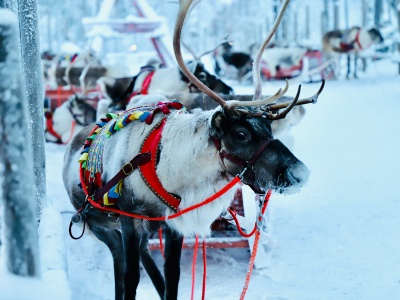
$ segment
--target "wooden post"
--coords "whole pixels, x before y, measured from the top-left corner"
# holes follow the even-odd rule
[[[0,156],[1,198],[3,202],[3,221],[4,243],[7,267],[10,273],[23,276],[37,277],[39,272],[38,267],[38,252],[37,225],[35,214],[34,176],[31,138],[29,133],[28,110],[24,89],[19,40],[18,39],[18,19],[10,10],[0,9],[0,140]]]

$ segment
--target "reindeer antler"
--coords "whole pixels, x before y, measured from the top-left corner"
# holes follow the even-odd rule
[[[183,41],[181,41],[182,44],[186,49],[193,57],[195,60],[200,62],[201,58],[202,57],[208,54],[213,52],[219,47],[223,44],[227,42],[232,42],[227,40],[229,36],[228,34],[222,41],[218,43],[210,49],[207,50],[199,55],[188,45]]]
[[[325,84],[325,80],[322,80],[322,83],[317,93],[310,97],[305,98],[301,99],[298,99],[300,94],[301,88],[301,84],[299,87],[295,97],[292,101],[281,103],[273,103],[266,105],[261,108],[262,113],[254,114],[261,116],[267,116],[269,119],[274,120],[285,118],[286,116],[294,106],[312,103],[315,104],[319,96],[323,89]],[[285,110],[281,112],[278,111],[285,108]]]
[[[88,73],[90,68],[92,67],[93,63],[93,61],[89,61],[89,62],[84,68],[82,71],[81,76],[80,74],[79,78],[82,94],[85,95],[86,95],[88,91],[88,88],[87,90],[85,79]]]
[[[76,61],[76,58],[74,61],[70,62],[68,66],[66,67],[64,75],[64,79],[67,83],[75,95],[76,93],[76,91],[73,86],[70,77],[70,72],[72,68]]]
[[[181,34],[182,28],[193,1],[191,0],[180,0],[180,7],[175,25],[173,42],[175,55],[179,66],[188,79],[201,91],[217,102],[223,109],[235,110],[257,116],[266,116],[273,120],[284,118],[291,109],[296,105],[311,103],[315,103],[318,96],[321,92],[324,86],[324,80],[319,91],[312,97],[299,100],[301,86],[299,86],[296,96],[292,101],[280,104],[272,103],[282,97],[287,91],[289,86],[287,79],[284,90],[280,89],[272,96],[266,99],[260,99],[262,91],[260,76],[260,63],[262,54],[271,39],[276,31],[290,0],[285,0],[281,8],[277,18],[268,36],[258,50],[253,63],[253,77],[255,89],[254,97],[252,101],[233,101],[228,103],[221,97],[210,89],[194,76],[189,70],[183,60],[181,52]],[[260,109],[246,112],[245,110],[238,108],[240,106],[254,106]],[[281,112],[278,110],[286,108]]]
[[[289,85],[287,78],[285,81],[286,83],[284,90],[280,89],[272,96],[268,98],[262,100],[242,101],[237,101],[230,104],[230,107],[247,106],[260,106],[272,103],[282,97],[287,92]]]
[[[227,108],[227,104],[220,96],[205,85],[195,76],[190,71],[187,67],[183,59],[181,51],[181,38],[182,28],[187,14],[193,1],[191,0],[180,0],[180,5],[178,14],[174,30],[173,46],[177,62],[182,71],[191,82],[199,88],[199,90],[203,92],[217,102],[222,108]]]
[[[312,103],[315,104],[317,101],[318,97],[321,93],[323,89],[325,84],[325,80],[322,80],[322,82],[320,88],[317,93],[310,97],[300,99],[294,104],[296,105],[300,105]],[[284,103],[274,104],[268,105],[268,106],[267,110],[274,111],[285,108],[289,106],[290,106],[293,101],[289,101]]]
[[[264,51],[269,42],[272,38],[276,31],[283,17],[285,11],[290,1],[291,0],[286,0],[283,4],[272,28],[268,36],[264,41],[259,48],[253,61],[253,67],[252,71],[253,77],[253,83],[255,90],[254,95],[252,101],[240,101],[232,103],[232,106],[259,106],[267,104],[272,102],[278,99],[283,96],[286,92],[288,88],[288,82],[286,79],[286,85],[283,91],[281,93],[281,89],[273,96],[264,100],[260,100],[262,92],[262,88],[260,74],[260,68],[261,58]],[[280,97],[276,96],[280,95]]]

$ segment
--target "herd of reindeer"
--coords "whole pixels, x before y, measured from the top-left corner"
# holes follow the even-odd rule
[[[110,75],[116,73],[112,67],[104,67],[90,51],[71,59],[64,67],[59,64],[59,57],[53,57],[45,64],[45,82],[50,86],[66,86],[72,89],[75,95],[68,101],[52,112],[47,113],[47,119],[46,140],[51,142],[66,143],[84,126],[98,119],[109,111],[122,111],[133,105],[140,95],[155,94],[161,94],[170,99],[179,98],[188,107],[212,108],[213,102],[201,93],[199,89],[191,82],[181,70],[179,66],[164,68],[158,59],[152,59],[143,66],[138,74],[132,77],[117,77]],[[233,50],[232,42],[225,41],[212,50],[197,56],[189,47],[185,46],[193,56],[193,60],[186,63],[199,80],[226,100],[234,99],[251,99],[250,95],[235,95],[234,90],[221,79],[230,75],[239,81],[252,78],[253,54]],[[337,57],[344,54],[347,58],[347,78],[352,74],[357,79],[357,63],[360,53],[366,49],[383,42],[383,38],[379,30],[354,27],[348,30],[336,30],[328,32],[322,38],[322,49],[324,61],[321,66],[315,67],[322,72],[322,68],[330,69],[335,68],[333,77],[338,72]],[[268,75],[274,78],[285,79],[279,76],[281,70],[286,67],[294,66],[298,68],[309,50],[301,47],[291,48],[272,45],[265,49],[261,61],[268,66]],[[213,53],[215,64],[214,75],[206,69],[201,60],[202,55]],[[95,105],[86,99],[95,86],[97,100]],[[351,57],[355,63],[351,69]],[[285,78],[292,76],[286,73]]]
[[[306,166],[292,154],[290,145],[285,145],[277,139],[303,118],[305,111],[303,104],[315,103],[323,88],[324,82],[314,96],[300,98],[300,86],[295,97],[285,96],[289,83],[270,97],[262,94],[261,62],[272,47],[267,48],[290,1],[284,1],[273,28],[254,56],[232,50],[232,43],[226,42],[213,50],[217,74],[222,74],[228,67],[236,70],[237,78],[241,79],[250,72],[255,90],[253,95],[235,95],[234,90],[219,78],[207,71],[197,55],[190,63],[183,60],[181,52],[181,32],[183,24],[192,4],[192,0],[181,0],[175,27],[173,43],[177,67],[162,67],[158,60],[149,61],[135,77],[119,78],[108,76],[110,70],[100,65],[92,55],[78,57],[71,63],[46,74],[47,80],[54,80],[59,85],[69,85],[74,91],[74,96],[47,115],[47,140],[67,144],[63,170],[64,183],[71,201],[77,211],[76,219],[83,220],[94,235],[108,246],[114,259],[115,299],[135,299],[139,278],[139,261],[149,275],[161,299],[177,299],[180,270],[180,259],[183,237],[197,234],[204,236],[209,234],[211,225],[229,206],[234,196],[232,188],[212,203],[172,218],[167,217],[196,205],[226,185],[239,173],[242,183],[248,185],[257,193],[262,194],[271,189],[280,193],[295,193],[306,183],[309,172]],[[371,45],[384,41],[378,30],[355,27],[348,30],[327,32],[323,38],[323,52],[330,57],[339,53],[356,56]],[[166,234],[164,274],[156,267],[148,249],[148,237],[161,226]],[[111,206],[123,212],[117,218],[111,217],[109,211],[95,208],[87,199],[91,197],[102,204],[110,200],[111,189],[118,186],[117,201]],[[301,59],[301,55],[290,53],[269,64],[277,72],[284,61]],[[86,99],[93,85],[102,96],[95,108]],[[153,134],[158,134],[149,150],[145,152],[144,147]],[[78,167],[83,152],[86,156],[85,166]],[[111,112],[119,112],[108,119],[100,119]],[[134,219],[124,213],[142,216]],[[161,216],[166,216],[161,220],[147,220]],[[153,173],[156,178],[147,178],[147,173]],[[78,59],[85,63],[79,67]]]
[[[187,77],[181,70],[179,66],[169,67],[163,67],[159,59],[152,59],[141,68],[139,73],[131,77],[118,77],[113,67],[104,67],[90,50],[69,60],[62,65],[59,57],[52,57],[44,60],[44,77],[47,87],[68,87],[74,92],[74,96],[66,103],[57,108],[55,112],[47,112],[46,116],[47,120],[46,140],[51,142],[66,143],[84,126],[98,119],[106,113],[112,111],[122,111],[133,105],[140,95],[155,94],[161,94],[170,99],[179,98],[188,107],[212,108],[213,102],[208,99],[204,100],[203,94]],[[233,78],[239,81],[248,80],[253,77],[252,70],[254,55],[245,52],[233,51],[232,42],[224,41],[215,48],[200,55],[196,55],[189,46],[182,43],[193,56],[193,60],[185,62],[199,80],[226,100],[237,98],[244,99],[250,99],[250,95],[235,95],[233,88],[226,84],[221,78]],[[336,30],[328,32],[323,36],[322,43],[323,61],[314,69],[323,77],[323,69],[328,70],[334,79],[339,70],[338,59],[343,53],[347,58],[347,79],[352,74],[357,79],[357,63],[360,53],[366,49],[383,42],[383,37],[377,28],[368,29],[359,27],[353,27],[347,30]],[[292,69],[301,70],[303,58],[312,50],[301,47],[281,47],[274,44],[268,46],[262,55],[261,64],[267,66],[267,72],[260,71],[264,79],[276,78],[280,79],[289,78],[301,73],[290,73]],[[209,72],[201,61],[201,57],[209,53],[213,54],[215,65],[214,72]],[[87,99],[92,93],[94,88],[96,95],[96,103]],[[351,64],[352,57],[354,64],[352,68]],[[309,69],[310,74],[316,73]],[[280,72],[286,68],[287,72]]]

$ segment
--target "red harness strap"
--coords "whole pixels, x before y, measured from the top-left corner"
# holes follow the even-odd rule
[[[141,153],[151,152],[151,159],[150,163],[142,164],[144,165],[139,166],[140,173],[143,180],[153,193],[162,201],[172,209],[177,212],[180,202],[180,198],[167,192],[162,185],[156,173],[157,155],[162,135],[162,131],[165,125],[166,119],[164,118],[154,129],[149,135],[147,139],[143,143],[140,152]]]
[[[355,41],[360,50],[363,50],[363,47],[360,42],[359,38],[360,34],[360,30],[359,30],[356,35]]]
[[[47,111],[46,113],[45,111],[46,124],[46,128],[47,132],[53,136],[57,139],[57,142],[62,143],[62,139],[60,135],[54,130],[53,126],[53,122],[52,117],[53,117],[53,113],[49,111]]]
[[[356,44],[359,49],[359,50],[363,50],[371,46],[372,43],[370,43],[364,46],[361,44],[360,38],[360,34],[361,30],[358,30],[355,38],[351,43],[342,43],[341,42],[340,47],[343,51],[348,52],[354,50]]]
[[[145,78],[142,84],[142,88],[141,89],[140,94],[145,95],[149,94],[148,93],[148,90],[150,86],[152,79],[152,78],[155,73],[155,71],[151,71]]]
[[[155,71],[150,71],[150,72],[145,78],[142,84],[142,85],[141,89],[137,90],[135,90],[131,93],[127,99],[127,104],[130,100],[132,98],[135,96],[140,95],[146,95],[148,94],[148,90],[150,86],[152,80],[153,74],[154,76]]]
[[[104,195],[121,180],[128,176],[139,166],[143,164],[147,164],[151,159],[150,153],[143,153],[134,157],[130,162],[126,163],[118,173],[109,181],[103,186],[96,191],[93,200],[99,203],[102,203]]]

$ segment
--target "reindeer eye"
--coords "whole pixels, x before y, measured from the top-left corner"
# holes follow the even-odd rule
[[[207,77],[206,73],[204,72],[200,72],[198,76],[198,79],[203,82],[206,81]]]
[[[241,131],[237,131],[235,134],[237,139],[240,141],[244,141],[249,140],[249,138],[247,134],[245,132]]]

